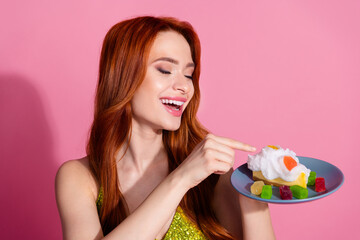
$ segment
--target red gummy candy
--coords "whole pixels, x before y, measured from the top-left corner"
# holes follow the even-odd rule
[[[322,192],[326,190],[325,185],[325,181],[323,177],[317,177],[315,180],[315,191],[318,192]]]
[[[281,199],[286,200],[291,200],[293,198],[292,193],[289,186],[281,186],[279,187]]]

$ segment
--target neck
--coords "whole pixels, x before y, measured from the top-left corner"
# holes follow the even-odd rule
[[[162,130],[157,130],[157,131],[148,128],[144,128],[137,124],[133,122],[131,130],[131,139],[127,139],[128,147],[126,153],[126,144],[121,148],[118,154],[117,159],[118,167],[122,168],[127,169],[131,168],[135,170],[140,174],[144,173],[148,167],[160,160],[164,160],[167,156],[163,145],[162,138]],[[120,161],[120,159],[123,155],[123,157]]]

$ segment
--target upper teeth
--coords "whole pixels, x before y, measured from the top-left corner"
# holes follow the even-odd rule
[[[165,99],[161,99],[162,103],[167,104],[175,104],[176,105],[181,106],[185,103],[181,101],[180,101]]]

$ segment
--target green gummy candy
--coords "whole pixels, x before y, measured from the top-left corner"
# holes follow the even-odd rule
[[[306,188],[301,187],[297,185],[294,185],[290,187],[290,189],[294,197],[298,199],[303,199],[308,197],[308,189]]]
[[[271,185],[264,185],[262,189],[261,196],[261,198],[268,199],[270,199],[272,195],[272,189]]]
[[[309,177],[308,176],[308,181],[307,185],[309,186],[313,186],[315,185],[316,173],[317,172],[311,171]]]

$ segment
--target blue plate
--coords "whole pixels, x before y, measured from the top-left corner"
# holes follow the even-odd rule
[[[274,186],[272,187],[273,193],[271,199],[264,199],[258,196],[251,193],[250,188],[253,183],[252,175],[252,171],[248,169],[247,164],[246,163],[237,168],[232,174],[231,178],[231,182],[234,188],[241,194],[250,198],[261,201],[270,203],[285,204],[298,203],[311,201],[325,197],[333,193],[339,189],[342,185],[344,181],[344,176],[340,169],[333,165],[327,162],[320,160],[312,158],[306,157],[302,157],[298,156],[300,163],[301,163],[311,170],[316,172],[317,177],[323,177],[325,180],[326,191],[319,193],[315,191],[315,186],[308,186],[308,198],[304,199],[298,199],[294,198],[291,200],[282,200],[280,197],[279,188]]]

